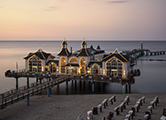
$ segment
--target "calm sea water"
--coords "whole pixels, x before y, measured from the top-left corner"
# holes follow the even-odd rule
[[[16,62],[18,62],[19,69],[24,69],[25,67],[25,60],[23,59],[27,54],[31,52],[35,52],[38,48],[42,48],[45,52],[48,52],[56,56],[61,49],[61,42],[63,41],[40,41],[36,42],[28,41],[21,42],[16,41],[12,42],[6,42],[0,41],[0,93],[10,90],[15,88],[15,79],[13,78],[6,78],[4,74],[6,70],[10,69],[13,70],[16,68]],[[137,70],[137,68],[141,70],[141,76],[137,77],[135,77],[135,84],[131,86],[131,92],[134,93],[166,93],[166,62],[162,61],[139,61],[138,59],[136,67],[134,66]],[[94,92],[92,91],[92,87],[91,83],[87,82],[78,82],[80,81],[74,82],[70,81],[69,84],[69,89],[66,93],[65,84],[65,83],[61,84],[57,87],[52,88],[51,93],[54,94],[83,94],[106,93],[106,94],[113,93],[122,93],[122,87],[120,84],[112,83],[99,83],[101,84],[96,83]],[[88,47],[92,45],[95,49],[99,44],[102,50],[103,49],[108,53],[113,52],[118,47],[119,51],[126,50],[131,50],[135,49],[140,48],[140,41],[87,41]],[[166,51],[166,41],[145,41],[143,42],[144,48],[148,49],[152,51],[158,50],[162,50]],[[81,41],[67,41],[68,45],[68,47],[69,51],[71,46],[74,52],[75,51],[81,48]],[[145,56],[141,58],[143,58],[166,59],[166,55],[160,55],[156,56]],[[27,85],[26,84],[26,79],[24,78],[19,78],[19,86]],[[30,83],[35,82],[35,79],[30,79]],[[45,92],[44,90],[42,94],[46,94],[46,90]]]

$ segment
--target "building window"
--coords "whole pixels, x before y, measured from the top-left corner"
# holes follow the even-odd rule
[[[61,67],[61,73],[65,73],[65,70],[66,60],[63,56],[60,61],[61,65],[60,63]]]
[[[75,58],[71,58],[69,61],[69,63],[78,63],[78,60]]]
[[[109,76],[116,77],[119,76],[117,77],[122,77],[122,62],[117,59],[114,58],[112,59],[106,63],[107,75]]]
[[[42,71],[41,67],[42,69],[41,64],[41,62],[39,58],[37,57],[31,57],[33,58],[29,59],[29,69],[28,67],[29,71],[36,71],[41,72]]]
[[[85,74],[86,72],[86,59],[85,58],[81,58],[80,61],[80,65],[81,69],[80,67],[81,74]]]

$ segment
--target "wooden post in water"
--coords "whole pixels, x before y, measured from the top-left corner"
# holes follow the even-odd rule
[[[95,89],[94,84],[93,82],[92,84],[92,91],[93,93]]]
[[[126,88],[125,92],[128,93],[128,84],[126,84],[125,88]]]
[[[129,83],[129,93],[131,93],[131,85]]]
[[[29,77],[27,77],[27,89],[29,89]]]
[[[75,93],[77,89],[77,80],[75,80]]]
[[[38,79],[40,80],[40,84],[42,84],[42,78]]]
[[[18,77],[16,77],[16,89],[18,92]]]
[[[28,95],[27,100],[27,106],[30,106],[30,95]]]
[[[125,85],[122,85],[122,94],[125,94]]]
[[[51,88],[48,88],[47,92],[47,96],[50,97],[50,93],[51,89],[50,91]]]
[[[66,90],[68,90],[68,80],[66,80]]]
[[[38,77],[36,77],[36,85],[38,85]]]

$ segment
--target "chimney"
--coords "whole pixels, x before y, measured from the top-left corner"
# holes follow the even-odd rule
[[[70,52],[72,55],[72,47],[70,47]]]

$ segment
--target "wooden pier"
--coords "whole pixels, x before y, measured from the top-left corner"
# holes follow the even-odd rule
[[[53,86],[69,80],[69,76],[61,76],[59,77],[40,84],[34,83],[30,84],[27,88],[27,85],[25,86],[20,87],[19,90],[11,90],[6,92],[2,94],[0,94],[0,109],[3,109],[9,105],[10,105],[26,98],[27,98],[27,105],[30,105],[30,96],[32,96],[41,92],[42,90],[47,89],[48,89],[48,98],[50,95],[50,88],[53,87]]]
[[[49,98],[50,96],[50,88],[54,86],[63,82],[66,82],[66,90],[68,90],[68,81],[72,80],[87,81],[94,83],[99,82],[103,82],[107,83],[111,82],[114,83],[118,83],[122,84],[122,92],[123,94],[127,92],[128,90],[130,94],[131,89],[131,85],[135,83],[135,80],[133,76],[132,75],[130,79],[126,79],[115,77],[114,78],[100,75],[58,75],[53,73],[45,72],[34,73],[32,72],[27,72],[24,70],[19,70],[15,71],[6,71],[5,76],[8,77],[12,77],[16,79],[16,89],[11,90],[4,93],[0,94],[0,109],[3,109],[9,105],[13,104],[22,100],[26,98],[27,100],[27,105],[30,105],[30,97],[41,92],[43,91],[41,90],[47,89],[47,94]],[[27,85],[20,87],[18,87],[18,80],[20,77],[24,77],[27,78]],[[34,83],[29,84],[29,78],[36,78],[36,82]],[[92,84],[92,90],[94,86],[93,85],[95,84]],[[44,82],[43,79],[46,79]]]

